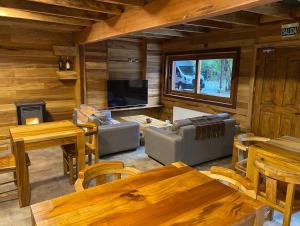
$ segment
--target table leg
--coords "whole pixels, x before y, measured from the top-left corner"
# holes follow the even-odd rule
[[[36,224],[35,219],[31,208],[31,218],[32,226],[36,226]]]
[[[254,226],[263,226],[264,224],[264,216],[265,208],[264,206],[262,207],[256,211],[256,217],[255,219]]]
[[[94,134],[95,138],[95,162],[96,164],[99,160],[99,149],[100,145],[99,141],[98,130],[95,136]]]
[[[29,179],[28,168],[26,165],[25,151],[25,147],[23,139],[22,141],[18,141],[13,144],[13,149],[14,149],[13,153],[15,154],[16,163],[17,183],[19,195],[19,203],[20,207],[24,207],[29,205],[31,196]]]
[[[246,173],[246,177],[249,178],[253,183],[254,179],[254,175],[255,171],[254,163],[256,156],[256,148],[254,146],[250,146],[248,152],[247,166]]]
[[[81,131],[77,133],[77,142],[76,146],[78,155],[77,158],[77,177],[79,172],[79,171],[85,167],[85,138],[84,131]]]
[[[233,144],[232,155],[232,167],[231,165],[232,170],[235,170],[235,166],[237,161],[238,161],[238,150]]]

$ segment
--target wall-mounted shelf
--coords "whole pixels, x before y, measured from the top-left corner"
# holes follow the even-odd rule
[[[56,73],[58,77],[58,79],[63,80],[76,80],[77,78],[77,72],[75,71],[57,71]]]

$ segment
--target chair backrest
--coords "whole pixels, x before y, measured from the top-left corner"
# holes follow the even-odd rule
[[[289,225],[294,201],[294,197],[296,185],[300,185],[300,173],[295,170],[294,171],[287,166],[285,167],[281,164],[273,160],[269,157],[260,155],[255,161],[254,164],[256,170],[254,178],[254,182],[255,190],[257,194],[257,199],[265,203],[275,209],[283,213],[284,213],[284,221],[283,225]],[[281,190],[285,188],[286,192]]]
[[[238,149],[239,150],[244,151],[248,151],[249,146],[255,143],[256,142],[265,142],[271,140],[268,138],[264,137],[256,136],[252,133],[244,133],[246,134],[241,134],[235,137],[234,147]]]
[[[226,182],[226,186],[227,185],[236,190],[240,191],[245,194],[255,199],[256,199],[256,196],[253,184],[249,179],[238,174],[234,171],[233,170],[221,167],[214,166],[212,167],[211,167],[210,171],[199,171],[202,173],[214,179],[218,180],[222,182]]]
[[[89,186],[90,181],[94,179],[96,180],[96,185],[100,185],[105,183],[109,181],[109,175],[111,180],[121,179],[122,175],[135,175],[139,173],[140,173],[140,171],[134,168],[130,167],[124,167],[124,163],[120,161],[110,161],[106,162],[101,162],[87,167],[79,172],[78,178],[74,185],[75,191],[81,191],[88,188]]]
[[[88,137],[88,141],[87,143],[89,147],[89,148],[97,150],[97,145],[96,141],[97,137],[98,127],[95,123],[91,122],[85,122],[87,123],[77,124],[77,126],[84,129],[85,131],[85,136]]]

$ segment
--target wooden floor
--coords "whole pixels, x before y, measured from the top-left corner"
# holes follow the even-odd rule
[[[68,193],[73,192],[73,187],[69,183],[67,177],[63,176],[62,161],[62,154],[60,148],[50,148],[46,149],[40,150],[30,152],[30,157],[32,164],[30,168],[30,177],[32,188],[32,203],[35,203],[54,198]],[[30,208],[27,207],[20,209],[17,200],[0,203],[0,226],[17,226],[21,225],[24,226],[31,225],[30,212]],[[148,157],[144,152],[144,146],[135,151],[131,151],[105,157],[105,160],[119,160],[124,161],[126,165],[133,166],[143,171],[161,166],[161,164]],[[230,167],[231,162],[231,158],[225,158],[196,166],[196,168],[203,170],[209,169],[213,165],[217,165],[226,167]],[[278,223],[282,218],[280,214],[275,214],[275,220],[270,224],[265,225],[281,225]],[[300,222],[300,212],[293,216],[292,226],[297,226],[296,222]],[[4,179],[2,174],[0,181]]]

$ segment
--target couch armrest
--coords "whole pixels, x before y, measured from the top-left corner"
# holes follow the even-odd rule
[[[164,164],[167,164],[178,161],[181,157],[182,152],[180,151],[182,148],[182,137],[176,134],[169,130],[162,129],[154,127],[147,127],[149,128],[145,128],[144,132],[145,138],[145,150],[146,154]]]

